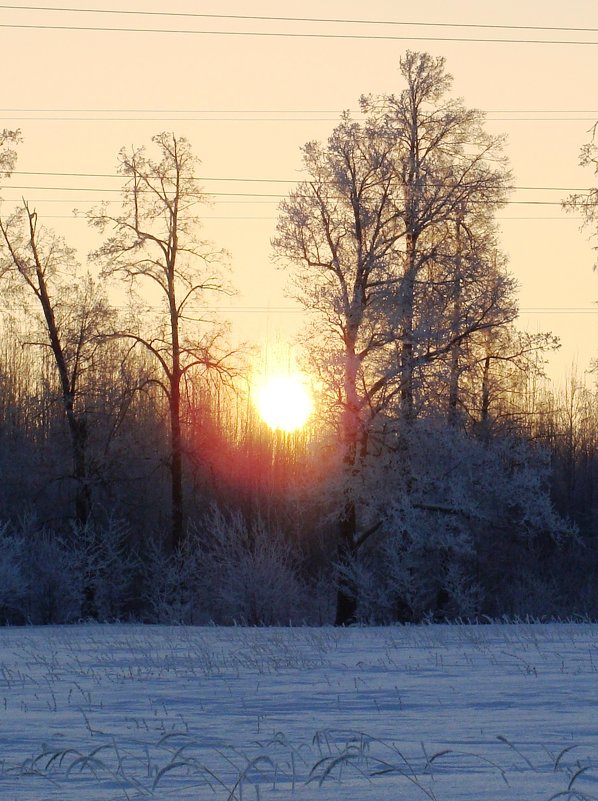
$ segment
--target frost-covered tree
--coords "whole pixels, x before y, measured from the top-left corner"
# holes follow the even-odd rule
[[[583,220],[582,227],[589,229],[592,240],[596,240],[598,236],[598,187],[594,187],[584,192],[570,195],[563,204],[566,210],[580,212]],[[579,160],[580,166],[592,168],[595,175],[598,176],[598,122],[592,129],[592,139],[581,148]],[[594,363],[594,368],[598,370],[598,357]],[[594,269],[598,269],[598,258],[594,267]],[[598,244],[593,247],[598,253]]]
[[[342,566],[341,577],[357,604],[356,616],[362,621],[389,622],[394,620],[417,621],[431,614],[436,618],[509,614],[561,614],[557,592],[542,611],[540,598],[525,597],[534,583],[538,588],[556,576],[555,561],[549,558],[574,538],[576,529],[556,513],[550,498],[550,453],[511,436],[485,443],[439,421],[416,421],[407,433],[414,472],[418,479],[407,493],[396,463],[400,455],[389,451],[372,461],[370,472],[362,474],[362,504],[382,522],[375,536]],[[374,489],[381,483],[385,488],[384,505]]]
[[[3,129],[0,133],[0,177],[5,178],[9,177],[14,169],[17,157],[16,146],[21,140],[21,134],[20,130],[15,130]]]
[[[312,356],[330,402],[340,411],[339,432],[343,470],[342,500],[335,546],[341,566],[379,528],[376,520],[367,526],[357,506],[353,488],[374,437],[379,437],[397,417],[408,425],[416,415],[416,390],[424,369],[457,350],[477,332],[505,324],[514,317],[510,282],[504,271],[494,270],[495,281],[487,281],[488,258],[480,259],[482,236],[476,235],[476,247],[465,243],[474,218],[488,219],[503,199],[508,179],[500,140],[483,132],[483,116],[448,96],[452,80],[445,70],[444,60],[409,51],[400,63],[406,87],[399,95],[361,98],[364,121],[356,122],[346,113],[325,144],[310,142],[302,149],[306,178],[282,205],[274,247],[278,256],[291,265],[296,297],[314,314]],[[340,588],[336,622],[349,622],[355,605]]]
[[[584,227],[589,227],[592,238],[596,238],[598,234],[598,186],[583,192],[570,195],[563,204],[567,210],[581,212]],[[593,129],[592,139],[581,148],[579,159],[579,166],[592,168],[595,175],[598,175],[598,122]],[[594,249],[598,249],[598,244]]]
[[[471,279],[467,288],[467,264],[476,267],[480,258],[468,258],[468,239],[488,242],[488,232],[475,236],[475,228],[487,227],[494,212],[504,200],[510,177],[502,147],[504,139],[489,134],[483,129],[484,113],[464,107],[462,101],[449,96],[453,78],[445,71],[445,59],[408,51],[399,65],[407,87],[398,95],[370,96],[362,98],[362,109],[381,136],[393,143],[392,164],[395,183],[392,203],[402,225],[400,277],[393,300],[395,315],[393,326],[399,344],[401,388],[401,413],[407,421],[414,416],[415,370],[419,361],[429,362],[474,331],[500,324],[496,313],[512,318],[512,300],[499,291],[491,292],[471,316],[465,317],[459,329],[436,330],[434,345],[423,352],[417,346],[431,321],[428,314],[418,315],[421,288],[436,288],[436,302],[442,304],[444,296],[466,299],[476,283]],[[428,273],[438,263],[451,264],[452,280],[445,285],[439,284]],[[463,316],[457,307],[457,318]]]

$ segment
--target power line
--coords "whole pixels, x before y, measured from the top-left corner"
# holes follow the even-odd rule
[[[296,118],[268,117],[223,117],[219,118],[213,117],[138,117],[124,117],[70,116],[66,117],[60,116],[2,116],[0,120],[5,121],[21,120],[26,122],[35,121],[51,121],[92,122],[207,122],[335,122],[336,118],[315,117],[311,118],[306,117]],[[574,118],[578,121],[593,121],[593,118]]]
[[[100,203],[104,201],[104,198],[60,198],[37,197],[39,198],[26,197],[26,200],[30,203],[38,202],[59,203]],[[276,200],[243,200],[239,201],[235,200],[212,200],[208,205],[216,205],[220,204],[233,205],[244,205],[248,204],[257,205],[271,205],[279,202]],[[0,199],[9,202],[20,203],[23,197],[9,197],[3,196]],[[282,195],[277,197],[287,197]],[[96,191],[102,191],[100,188]]]
[[[568,110],[558,109],[491,109],[493,110],[486,109],[484,113],[509,114],[578,114],[598,114],[597,110],[578,110],[566,109]]]
[[[202,306],[200,311],[209,313],[232,314],[304,314],[305,310],[300,307],[282,306],[265,306],[244,306],[226,307]],[[598,309],[581,307],[577,308],[557,307],[551,308],[522,308],[518,309],[518,315],[560,315],[569,314],[585,316],[598,315]],[[161,306],[144,304],[143,311],[155,311],[160,310]],[[121,304],[112,304],[112,309],[128,309],[129,305]],[[0,312],[13,312],[15,307],[0,307]]]
[[[496,222],[509,221],[558,221],[581,220],[585,218],[566,214],[561,216],[526,216],[496,217]],[[274,221],[278,219],[276,216],[251,216],[247,215],[223,216],[202,215],[202,222],[217,221]],[[81,216],[69,215],[47,215],[43,214],[43,220],[54,219],[60,219],[87,222],[86,218]],[[71,203],[76,201],[64,201]]]
[[[8,108],[0,108],[0,113],[14,112],[25,113],[133,113],[146,114],[150,113],[159,114],[339,114],[345,111],[355,114],[362,114],[361,109],[242,109],[163,109],[115,108],[17,108],[6,107]],[[598,110],[592,109],[485,109],[484,113],[490,114],[598,114]]]
[[[233,220],[237,221],[246,220],[250,221],[261,220],[275,221],[278,217],[268,216],[250,216],[246,215],[240,216],[214,216],[204,215],[201,221],[206,222],[216,220]],[[87,222],[86,217],[71,215],[47,215],[43,214],[43,220],[52,219],[64,219]],[[511,218],[514,219],[527,219],[525,218]],[[550,219],[562,219],[560,218],[547,218]],[[582,219],[580,218],[570,218],[573,219]]]
[[[253,177],[224,177],[202,176],[188,176],[188,178],[202,182],[263,183],[277,183],[294,184],[309,180],[299,177],[291,179]],[[13,170],[11,175],[28,175],[33,176],[99,178],[118,179],[124,180],[128,177],[117,173],[56,172]],[[539,186],[511,186],[510,189],[521,191],[555,191],[564,192],[587,191],[587,187]],[[32,186],[28,187],[14,186],[7,184],[5,188],[11,188],[52,189],[72,191],[95,191],[120,192],[120,189],[83,188],[75,187],[42,187]],[[437,183],[431,183],[435,187],[442,185]],[[211,192],[205,194],[217,194]]]
[[[272,200],[261,201],[265,203],[270,202],[277,203],[281,200],[286,199],[287,195],[274,193],[226,192],[210,192],[206,195],[213,197],[232,197],[255,198],[272,198]],[[73,191],[87,191],[102,192],[121,193],[120,189],[83,188],[37,187],[22,187],[16,186],[7,188],[20,189],[46,190]],[[499,205],[537,205],[562,206],[562,201],[527,200],[506,200]],[[479,200],[473,199],[470,202],[480,205],[497,205],[494,201]],[[259,201],[247,200],[250,203]],[[75,202],[74,200],[70,200],[65,202]],[[61,202],[58,198],[55,202]],[[598,205],[598,203],[590,205]]]
[[[248,198],[242,203],[251,203],[276,204],[281,200],[286,199],[287,195],[271,193],[212,192],[208,192],[208,197],[221,197]],[[120,193],[119,189],[84,188],[36,187],[17,187],[8,187],[6,188],[19,189],[32,189],[38,191],[50,190],[67,191],[86,191]],[[498,205],[561,206],[563,201],[527,200],[505,200]],[[101,199],[83,199],[79,201],[72,199],[48,198],[37,198],[35,202],[67,202],[71,203],[78,202],[101,202]],[[478,205],[488,205],[493,206],[497,205],[494,201],[473,199],[469,202]],[[3,198],[11,202],[19,202],[22,198]],[[250,198],[271,198],[271,200],[254,200]],[[235,202],[233,201],[214,201],[215,203],[222,202]],[[589,205],[598,205],[597,201]],[[34,202],[33,198],[28,202]]]
[[[529,221],[539,220],[540,221],[557,220],[561,221],[578,220],[583,220],[583,217],[566,214],[561,216],[521,216],[513,217],[515,216],[508,217],[500,216],[495,218],[497,222],[506,221],[512,221],[516,220]]]
[[[136,116],[132,117],[86,116],[2,116],[0,120],[6,122],[17,120],[25,122],[153,122],[256,122],[264,123],[277,122],[295,123],[302,122],[338,122],[337,117],[197,117],[168,117],[164,116],[156,117],[146,117]],[[486,117],[485,122],[596,122],[596,116],[590,117]]]
[[[112,15],[190,18],[198,18],[240,20],[288,22],[373,25],[482,29],[551,31],[572,32],[598,32],[598,28],[582,27],[540,26],[434,22],[355,19],[256,15],[199,13],[195,12],[165,12],[113,9],[5,5],[1,4],[0,9],[15,10],[27,10],[51,12],[88,13]]]
[[[381,34],[352,34],[330,33],[239,31],[151,28],[113,27],[70,25],[27,24],[1,23],[0,28],[5,29],[77,31],[95,32],[173,34],[182,35],[217,36],[276,38],[303,38],[329,40],[411,41],[429,42],[434,41],[465,43],[479,43],[557,45],[598,46],[598,41],[545,39],[484,38],[479,37],[416,36]]]

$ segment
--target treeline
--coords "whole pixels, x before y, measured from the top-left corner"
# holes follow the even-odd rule
[[[59,386],[47,348],[27,343],[27,332],[13,330],[2,339],[0,400],[0,607],[3,623],[69,622],[90,618],[105,620],[139,619],[151,622],[329,622],[333,587],[319,587],[324,563],[312,529],[318,516],[310,503],[316,444],[308,432],[286,435],[270,432],[258,416],[246,391],[234,383],[201,381],[190,382],[181,405],[183,470],[184,538],[176,548],[170,546],[171,477],[168,397],[148,379],[148,364],[142,352],[133,352],[119,339],[107,339],[79,390],[85,401],[85,494],[90,508],[85,520],[77,517],[79,489],[72,468],[72,445]]]
[[[341,486],[334,428],[291,435],[272,434],[257,418],[247,397],[233,387],[204,385],[183,405],[185,540],[173,554],[164,547],[164,533],[170,527],[167,406],[159,391],[144,384],[147,366],[116,342],[109,343],[105,367],[88,384],[95,403],[88,413],[88,490],[92,510],[85,524],[76,520],[68,432],[55,380],[39,349],[39,357],[13,333],[3,339],[0,394],[0,520],[0,606],[3,622],[69,622],[90,618],[170,622],[333,623],[339,560],[333,547]],[[432,408],[417,416],[398,452],[376,450],[360,478],[359,499],[370,511],[371,527],[382,521],[341,576],[360,594],[356,619],[381,622],[487,616],[596,616],[598,509],[598,396],[575,380],[558,392],[518,371],[511,376],[514,393],[505,393],[506,371],[493,375],[502,390],[482,413],[483,397],[471,393],[467,427],[447,425],[446,396],[437,387]],[[403,473],[405,453],[409,453],[410,478]]]
[[[84,271],[66,242],[45,227],[28,203],[0,221],[4,313],[0,371],[0,615],[7,622],[61,622],[88,618],[262,624],[441,620],[462,617],[598,615],[597,486],[598,398],[573,376],[564,391],[550,391],[543,375],[544,358],[558,344],[550,334],[529,335],[517,329],[516,283],[499,248],[494,213],[504,202],[511,182],[500,139],[484,132],[482,115],[452,98],[443,59],[410,52],[400,61],[405,88],[399,95],[363,98],[359,122],[346,113],[325,143],[308,143],[303,150],[305,178],[282,204],[273,246],[306,310],[305,367],[314,378],[317,406],[310,428],[295,436],[270,432],[255,414],[243,354],[230,352],[224,327],[209,316],[207,300],[228,292],[224,253],[200,237],[198,165],[187,140],[161,133],[145,148],[122,149],[117,163],[124,187],[118,212],[102,206],[87,217],[102,239]],[[18,132],[3,132],[1,157],[4,172],[13,170]],[[111,306],[106,290],[111,282],[130,292],[126,309]]]

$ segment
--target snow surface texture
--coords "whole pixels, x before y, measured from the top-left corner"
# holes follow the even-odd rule
[[[333,629],[201,628],[85,625],[74,627],[0,629],[0,798],[4,801],[101,801],[150,797],[181,801],[275,799],[362,801],[546,801],[550,798],[591,799],[598,797],[598,626],[582,624],[510,625]]]

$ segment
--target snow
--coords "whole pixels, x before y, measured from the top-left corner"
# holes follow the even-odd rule
[[[598,626],[587,624],[508,624],[361,628],[204,628],[92,624],[72,627],[0,628],[0,798],[4,801],[102,801],[151,797],[181,801],[275,799],[366,801],[546,801],[550,798],[587,799],[598,796]]]

